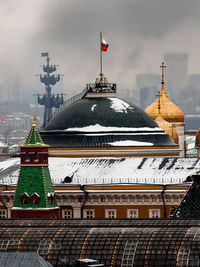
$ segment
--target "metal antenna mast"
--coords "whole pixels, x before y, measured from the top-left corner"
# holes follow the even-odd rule
[[[46,65],[43,65],[43,70],[45,73],[44,75],[40,74],[40,81],[45,84],[45,87],[46,93],[41,96],[38,93],[38,104],[43,105],[44,105],[44,115],[43,128],[45,128],[46,124],[49,122],[53,115],[52,110],[54,108],[59,108],[63,103],[63,94],[52,95],[51,92],[51,86],[56,84],[56,83],[60,81],[60,74],[56,75],[50,73],[52,73],[56,71],[56,65],[49,65],[50,60],[48,52],[46,52],[41,54],[42,57],[46,57]]]

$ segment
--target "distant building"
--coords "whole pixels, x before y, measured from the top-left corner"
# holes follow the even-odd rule
[[[143,87],[145,88],[140,88],[140,107],[144,110],[152,103],[155,98],[156,94],[157,94],[158,88],[156,87]]]
[[[152,103],[157,93],[159,86],[159,75],[151,73],[143,73],[145,74],[140,74],[136,76],[136,91],[138,92],[140,101],[140,106],[143,110],[144,109]]]
[[[200,89],[200,74],[192,74],[194,75],[189,75],[189,82],[188,80],[189,86],[190,86],[194,88],[195,89]]]
[[[164,56],[164,60],[166,64],[167,68],[166,72],[168,89],[169,96],[173,99],[179,94],[180,94],[182,90],[186,88],[188,83],[188,54],[186,53],[166,53]]]

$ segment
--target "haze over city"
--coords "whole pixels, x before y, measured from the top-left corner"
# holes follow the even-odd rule
[[[103,31],[103,36],[110,45],[108,52],[104,54],[104,72],[111,82],[117,82],[119,89],[134,89],[136,75],[142,73],[160,73],[159,67],[165,52],[176,52],[189,53],[189,74],[200,73],[199,61],[200,55],[200,20],[199,16],[200,2],[196,0],[189,1],[185,0],[170,0],[166,1],[160,0],[128,0],[124,1],[120,0],[101,1],[87,0],[83,1],[61,0],[55,1],[51,0],[19,1],[9,0],[0,2],[0,18],[1,40],[0,59],[1,63],[0,78],[0,86],[3,100],[6,100],[10,81],[16,75],[20,75],[20,86],[22,91],[38,90],[39,84],[35,75],[41,72],[40,65],[45,62],[39,55],[44,51],[49,51],[52,62],[59,65],[58,72],[64,74],[63,85],[61,89],[65,93],[72,91],[76,92],[84,88],[85,82],[93,82],[99,72],[99,31]]]

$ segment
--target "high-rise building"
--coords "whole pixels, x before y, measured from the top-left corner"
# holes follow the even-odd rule
[[[143,73],[145,74],[140,74],[136,76],[136,89],[140,96],[140,107],[144,109],[151,104],[154,100],[156,96],[159,86],[159,75],[151,73]]]
[[[175,98],[179,95],[181,91],[187,87],[188,81],[188,54],[186,53],[166,53],[164,56],[164,60],[167,68],[166,69],[166,79],[168,87],[168,92],[171,99]]]
[[[195,89],[200,89],[200,74],[192,74],[194,75],[189,75],[189,83],[188,81],[189,85],[189,86],[193,87]]]

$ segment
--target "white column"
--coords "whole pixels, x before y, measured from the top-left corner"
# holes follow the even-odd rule
[[[81,218],[81,208],[79,207],[74,207],[73,210],[73,218]]]

